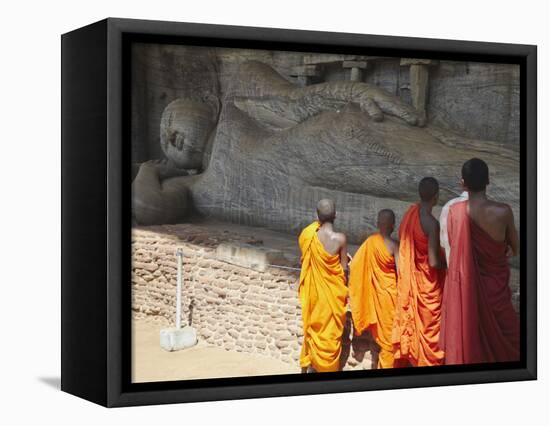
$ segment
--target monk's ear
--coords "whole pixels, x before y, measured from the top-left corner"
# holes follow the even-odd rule
[[[465,190],[467,190],[467,187],[466,187],[464,179],[460,179],[460,183],[462,188]]]

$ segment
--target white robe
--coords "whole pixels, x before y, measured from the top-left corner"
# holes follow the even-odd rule
[[[450,206],[451,206],[457,202],[468,200],[468,192],[464,191],[460,196],[452,199],[447,202],[442,209],[440,216],[440,243],[445,251],[446,258],[447,264],[449,263],[450,253],[450,247],[447,229],[447,220]]]

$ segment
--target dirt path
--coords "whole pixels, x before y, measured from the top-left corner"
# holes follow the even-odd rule
[[[146,382],[195,379],[231,377],[299,373],[299,368],[288,364],[262,355],[229,351],[215,347],[210,347],[200,343],[195,347],[180,351],[168,352],[161,348],[159,342],[159,333],[162,325],[146,321],[134,319],[132,334],[132,382]]]

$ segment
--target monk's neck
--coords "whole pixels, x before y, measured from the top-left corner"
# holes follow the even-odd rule
[[[470,192],[469,190],[469,200],[473,201],[482,200],[487,200],[486,192],[484,189],[483,191],[475,192]]]
[[[427,202],[421,201],[420,204],[420,208],[425,212],[429,214],[431,214],[433,206],[432,204]]]
[[[330,232],[333,231],[333,223],[329,222],[325,222],[321,224],[320,228],[322,229]]]
[[[390,238],[391,236],[391,232],[380,230],[379,229],[379,233],[382,237],[386,238]]]

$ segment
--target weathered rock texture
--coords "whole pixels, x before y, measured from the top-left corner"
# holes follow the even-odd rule
[[[441,61],[438,66],[430,68],[430,78],[428,108],[428,115],[431,124],[450,129],[460,134],[473,139],[488,140],[502,143],[519,152],[519,118],[520,114],[519,101],[519,66],[515,65]]]
[[[352,241],[359,243],[361,235],[374,230],[376,214],[382,208],[393,208],[399,218],[411,202],[417,201],[417,183],[423,176],[435,176],[441,184],[440,203],[459,194],[460,166],[468,159],[478,155],[489,163],[491,174],[490,197],[510,204],[519,219],[519,160],[515,151],[495,142],[468,139],[434,126],[418,128],[419,113],[409,105],[379,88],[365,83],[349,82],[332,82],[300,87],[289,82],[263,62],[245,62],[234,75],[233,83],[227,88],[218,122],[212,134],[208,122],[201,131],[173,120],[166,120],[169,129],[162,128],[163,133],[174,134],[173,140],[185,139],[188,145],[204,153],[204,168],[196,175],[173,178],[161,182],[151,178],[153,172],[145,165],[134,181],[134,214],[139,224],[154,224],[183,221],[186,215],[177,213],[174,206],[186,213],[191,208],[202,216],[241,224],[266,227],[295,234],[314,218],[315,204],[321,198],[335,198],[339,214],[338,226]],[[200,140],[189,140],[191,135],[202,135]]]
[[[138,44],[133,47],[132,87],[133,99],[132,111],[133,121],[133,156],[135,163],[161,157],[159,134],[160,117],[165,107],[176,98],[223,98],[239,66],[246,61],[260,61],[272,67],[289,81],[302,86],[323,82],[340,81],[361,81],[379,86],[408,103],[413,104],[410,63],[405,64],[398,58],[319,54],[288,52],[149,44]],[[435,66],[429,66],[426,112],[429,124],[438,125],[473,139],[488,140],[506,144],[516,149],[519,139],[519,67],[515,65],[466,62],[441,61]],[[360,74],[350,66],[351,62],[360,63]],[[355,72],[360,78],[351,75]]]
[[[182,98],[205,102],[215,110],[220,98],[219,83],[217,69],[217,60],[213,51],[209,49],[183,46],[173,46],[157,44],[134,44],[132,48],[132,139],[132,161],[136,162],[161,158],[162,154],[159,131],[162,113],[167,105],[175,99]]]

